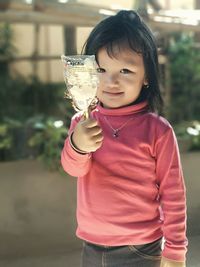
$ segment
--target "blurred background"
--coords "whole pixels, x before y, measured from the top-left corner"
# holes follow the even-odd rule
[[[200,200],[199,196],[200,188],[199,170],[200,160],[200,0],[134,0],[81,0],[0,0],[0,241],[0,266],[19,267],[38,266],[79,267],[82,242],[75,237],[76,223],[76,178],[68,176],[60,169],[60,154],[73,111],[70,102],[63,99],[65,88],[63,77],[63,68],[60,58],[62,54],[74,54],[81,53],[82,46],[91,30],[99,21],[108,16],[113,15],[120,9],[135,9],[139,12],[155,34],[158,46],[162,93],[165,101],[164,114],[173,126],[177,136],[182,162],[187,190],[188,222],[188,236],[189,240],[188,267],[200,267]]]

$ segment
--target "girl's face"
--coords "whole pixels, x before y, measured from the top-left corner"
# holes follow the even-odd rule
[[[142,55],[138,54],[132,50],[127,48],[120,48],[114,50],[114,57],[110,57],[107,53],[106,49],[102,47],[99,51],[97,55],[99,68],[98,67],[99,79],[99,86],[97,92],[97,96],[99,100],[105,108],[116,108],[123,107],[129,105],[135,101],[138,97],[142,89],[142,86],[147,84],[145,77],[145,73],[143,59]]]

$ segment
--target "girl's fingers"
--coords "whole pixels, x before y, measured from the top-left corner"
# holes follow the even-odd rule
[[[102,141],[100,142],[96,142],[92,149],[92,152],[94,152],[102,146]]]
[[[83,122],[83,123],[86,128],[92,128],[96,126],[98,126],[98,121],[93,119],[89,119]]]
[[[100,135],[95,136],[95,142],[98,143],[98,142],[102,142],[104,138],[102,134],[98,134]]]
[[[99,126],[95,126],[95,127],[88,129],[89,134],[92,136],[96,136],[100,134],[102,134],[102,130]]]

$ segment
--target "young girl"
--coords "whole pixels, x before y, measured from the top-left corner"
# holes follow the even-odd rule
[[[186,214],[185,189],[179,153],[175,135],[168,121],[159,115],[162,105],[162,100],[158,83],[158,66],[157,51],[153,35],[135,11],[120,11],[117,15],[106,18],[93,29],[85,45],[85,54],[95,54],[97,62],[100,82],[97,91],[98,105],[91,113],[89,119],[84,120],[83,114],[79,113],[72,118],[71,126],[62,153],[61,160],[64,170],[73,176],[78,176],[77,203],[77,218],[78,222],[77,235],[83,242],[82,267],[172,267],[185,266],[185,257],[187,244],[186,231]],[[161,252],[161,244],[164,237],[164,248]]]

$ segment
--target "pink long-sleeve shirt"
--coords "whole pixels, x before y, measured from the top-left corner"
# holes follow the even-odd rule
[[[61,162],[65,171],[71,175],[78,177],[77,200],[77,218],[78,226],[76,234],[80,238],[92,243],[109,246],[136,245],[150,243],[164,235],[165,242],[162,255],[170,260],[184,261],[187,249],[186,226],[186,211],[185,188],[177,142],[173,130],[168,121],[162,117],[148,111],[148,106],[146,102],[117,109],[106,109],[99,105],[90,115],[97,120],[102,129],[104,137],[102,146],[95,153],[81,154],[76,152],[71,146],[68,137],[65,142],[61,157]],[[72,119],[69,135],[73,132],[75,126],[81,118],[81,114],[77,113]],[[123,126],[119,132],[119,136],[114,139],[112,128],[116,129]]]

